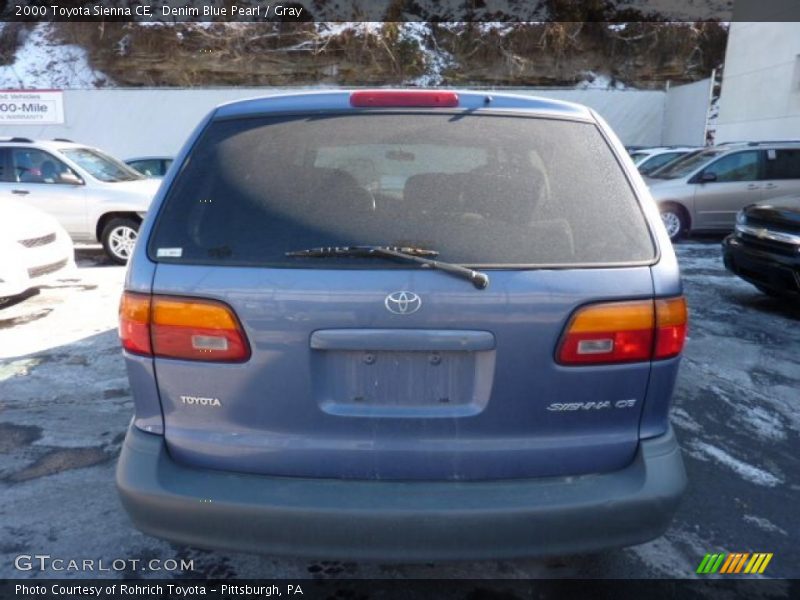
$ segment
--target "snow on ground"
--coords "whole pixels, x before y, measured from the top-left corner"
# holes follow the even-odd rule
[[[457,67],[455,59],[450,53],[438,47],[431,33],[430,23],[421,22],[398,23],[398,42],[410,42],[417,46],[424,59],[424,73],[416,78],[405,81],[404,84],[425,87],[439,85],[443,82],[443,74],[446,69]],[[317,33],[321,39],[325,40],[351,32],[366,36],[379,36],[385,23],[369,22],[348,22],[332,23],[324,22],[316,24]],[[480,25],[488,31],[490,26],[497,26],[496,30],[503,34],[510,30],[510,25],[502,23],[487,23]],[[442,23],[442,27],[461,27],[464,23]],[[305,41],[300,45],[310,43]]]
[[[683,577],[692,577],[696,567],[675,542],[665,535],[650,542],[624,550],[626,554],[632,554],[636,556],[643,562],[651,567],[662,576],[669,576],[674,577],[676,573],[681,573]]]
[[[752,430],[757,436],[766,440],[778,441],[786,439],[787,433],[780,416],[773,413],[762,407],[757,406],[755,407],[739,407],[745,426]]]
[[[334,37],[349,31],[364,34],[378,35],[383,27],[384,23],[380,22],[320,22],[316,24],[317,32],[320,37]]]
[[[118,307],[124,276],[124,268],[102,267],[83,261],[75,273],[41,289],[39,294],[20,303],[0,311],[0,358],[20,357],[69,344],[80,346],[82,339],[88,339],[97,334],[116,328]],[[22,337],[18,332],[22,324],[26,333]],[[0,371],[0,382],[5,378]],[[26,368],[21,362],[18,368]]]
[[[788,533],[785,530],[779,527],[766,518],[750,515],[744,515],[743,520],[746,522],[751,523],[763,530],[770,533],[778,533],[787,537]]]
[[[694,441],[691,445],[692,448],[711,457],[721,464],[731,469],[743,478],[756,484],[768,487],[774,487],[780,484],[784,481],[781,477],[776,476],[767,471],[747,463],[732,456],[720,448],[711,444],[701,441]]]
[[[86,50],[77,45],[65,44],[53,40],[51,26],[47,23],[39,23],[24,34],[25,39],[17,50],[14,63],[0,67],[0,89],[45,89],[90,88],[105,86],[110,83],[107,77],[91,67]]]
[[[597,74],[589,70],[584,76],[582,81],[575,85],[576,89],[586,90],[590,89],[609,90],[624,90],[628,89],[624,83],[609,76],[604,74]]]
[[[674,424],[686,430],[696,434],[702,431],[702,427],[687,411],[682,408],[677,407],[672,409],[671,414],[671,419]]]
[[[429,24],[424,23],[406,23],[401,26],[400,40],[410,40],[417,44],[425,60],[425,73],[412,81],[406,82],[422,87],[438,85],[442,83],[444,70],[455,67],[457,63],[451,54],[436,46],[434,38],[430,34]],[[435,47],[429,47],[431,43]]]
[[[87,53],[81,46],[60,43],[54,40],[50,23],[40,23],[24,33],[25,38],[16,53],[14,64],[0,66],[0,89],[57,89],[110,87],[114,85],[107,76],[91,67]],[[399,24],[399,40],[413,43],[418,47],[424,61],[424,71],[420,76],[407,80],[404,84],[424,87],[442,85],[446,70],[457,68],[458,64],[452,54],[437,46],[435,38],[431,34],[431,24],[424,22],[408,22]],[[319,41],[306,40],[285,50],[300,50],[326,41],[349,32],[360,35],[380,35],[384,22],[316,22],[316,30]],[[624,84],[607,75],[589,71],[575,87],[581,89],[623,90],[628,88]],[[504,36],[515,29],[520,23],[498,22],[483,22],[476,26],[485,34]],[[182,23],[183,28],[205,28],[219,26],[216,22]],[[139,23],[139,26],[171,27],[171,23],[156,21]],[[450,29],[464,27],[462,22],[444,22],[438,26]],[[226,23],[226,27],[252,26],[252,23]],[[116,51],[125,53],[125,37]],[[176,29],[177,40],[182,39],[183,33]]]

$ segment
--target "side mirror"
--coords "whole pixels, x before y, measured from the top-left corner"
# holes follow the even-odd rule
[[[717,175],[713,172],[709,171],[707,172],[703,172],[700,177],[699,181],[702,183],[714,182],[717,181]]]
[[[73,185],[83,185],[84,183],[82,179],[73,173],[69,172],[63,172],[58,177],[58,183]]]

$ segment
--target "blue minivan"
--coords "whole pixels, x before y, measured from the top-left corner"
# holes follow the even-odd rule
[[[655,205],[623,146],[596,112],[578,105],[532,97],[467,91],[382,89],[301,93],[240,101],[217,107],[197,128],[173,164],[140,230],[120,307],[120,333],[136,409],[116,471],[122,503],[136,526],[149,534],[184,544],[281,555],[405,561],[558,555],[641,543],[665,532],[686,485],[685,467],[667,415],[686,332],[687,316],[676,258]]]

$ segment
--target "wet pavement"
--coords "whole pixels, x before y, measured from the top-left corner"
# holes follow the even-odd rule
[[[792,538],[800,529],[797,501],[800,490],[800,306],[770,298],[723,270],[718,239],[682,242],[677,247],[691,313],[691,330],[675,393],[672,419],[683,447],[691,487],[668,534],[645,545],[591,555],[539,559],[409,565],[302,560],[208,551],[172,545],[133,530],[117,499],[113,481],[115,462],[133,406],[115,329],[117,305],[125,269],[108,264],[98,249],[82,248],[77,253],[79,267],[73,277],[0,310],[0,577],[164,577],[165,571],[91,571],[17,570],[13,564],[19,554],[46,554],[67,560],[171,559],[192,561],[193,570],[169,573],[174,577],[401,578],[691,577],[706,552],[770,552],[775,554],[764,576],[800,578],[800,550]]]

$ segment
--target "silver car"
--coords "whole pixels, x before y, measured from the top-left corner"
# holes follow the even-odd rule
[[[800,142],[753,142],[718,146],[690,155],[650,174],[646,179],[653,197],[657,202],[670,238],[674,240],[689,232],[698,231],[733,231],[737,212],[744,207],[756,202],[790,194],[800,193]]]
[[[101,242],[109,258],[116,263],[125,265],[133,249],[140,224],[160,183],[145,176],[97,149],[61,139],[51,141],[15,137],[0,140],[0,202],[14,199],[54,216],[75,242]]]

